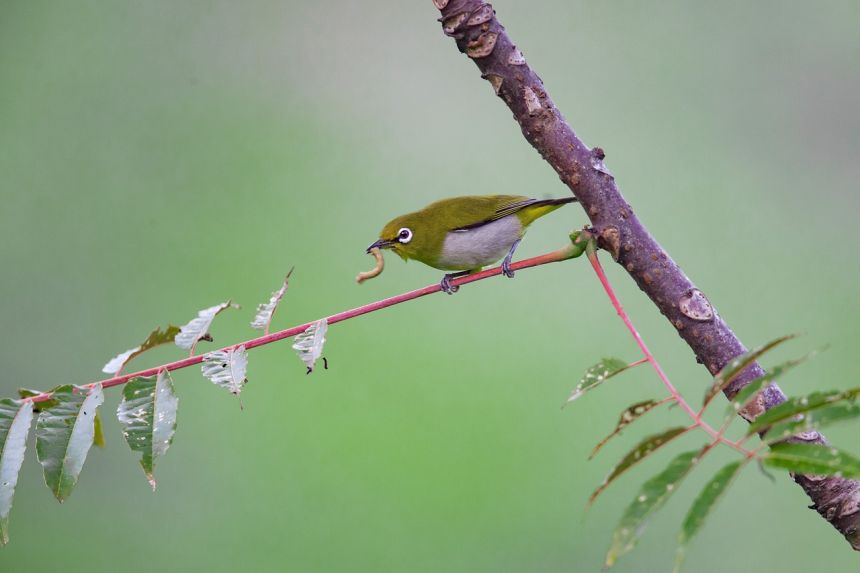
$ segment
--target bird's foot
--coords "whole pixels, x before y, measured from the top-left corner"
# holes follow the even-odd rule
[[[507,255],[504,259],[501,265],[501,270],[504,275],[508,278],[514,278],[514,272],[511,267],[512,258],[516,249],[520,242],[520,239],[517,239],[512,245]]]
[[[451,295],[459,290],[459,286],[451,284],[451,278],[455,278],[459,274],[455,273],[453,274],[445,274],[442,279],[440,283],[441,290],[447,294]]]

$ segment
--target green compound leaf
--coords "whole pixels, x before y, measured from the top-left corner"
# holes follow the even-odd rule
[[[634,404],[622,412],[618,422],[614,430],[596,445],[590,454],[588,459],[592,459],[608,441],[619,434],[626,427],[649,411],[664,402],[651,399]]]
[[[764,412],[755,419],[748,428],[747,435],[751,435],[772,425],[790,420],[796,416],[817,409],[829,406],[839,402],[855,400],[860,393],[860,386],[851,389],[840,391],[817,392],[801,397],[791,397],[784,402]]]
[[[153,492],[157,486],[154,474],[155,462],[165,454],[172,443],[176,427],[178,401],[170,374],[165,370],[161,370],[157,376],[131,379],[123,389],[123,399],[117,410],[117,417],[122,426],[125,439],[132,451],[141,453],[140,463]]]
[[[707,392],[702,405],[706,406],[713,398],[727,387],[748,367],[760,357],[782,343],[795,337],[795,335],[788,335],[776,339],[762,346],[753,349],[731,360],[714,378],[714,382]]]
[[[699,531],[710,513],[744,466],[748,460],[740,460],[731,463],[720,469],[705,486],[693,503],[684,520],[678,540],[679,545],[677,549],[674,573],[679,571],[685,555],[686,549],[690,541]]]
[[[163,332],[160,327],[152,331],[145,340],[141,344],[122,353],[113,358],[103,367],[102,371],[108,374],[114,375],[118,375],[122,370],[132,359],[149,350],[158,346],[174,342],[176,337],[180,332],[180,328],[173,325],[169,325]]]
[[[247,380],[246,376],[247,366],[247,354],[244,344],[237,348],[224,351],[217,351],[205,355],[201,367],[203,375],[216,385],[227,390],[233,394],[238,396]]]
[[[778,365],[770,369],[767,374],[752,381],[738,392],[732,399],[727,407],[725,414],[725,419],[728,420],[736,414],[746,409],[757,400],[760,395],[769,385],[773,381],[777,379],[796,366],[804,362],[817,353],[813,352],[799,359],[788,361]]]
[[[37,457],[42,466],[46,485],[61,503],[70,495],[78,480],[79,475],[94,440],[96,408],[105,401],[101,385],[97,384],[85,394],[83,388],[76,392],[74,387],[70,385],[60,386],[54,393],[54,398],[58,401],[56,405],[41,412],[36,422],[36,447]]]
[[[33,404],[29,401],[19,402],[3,398],[0,402],[0,546],[6,545],[9,540],[9,519],[16,485],[26,450],[26,442],[33,416]]]
[[[605,568],[611,567],[616,561],[618,557],[632,550],[644,530],[648,518],[665,504],[666,500],[674,493],[680,483],[689,473],[699,460],[704,450],[697,450],[683,453],[677,456],[662,472],[645,483],[640,490],[637,496],[627,508],[614,532],[611,544],[605,560]]]
[[[852,403],[840,403],[820,408],[798,415],[796,419],[776,424],[769,429],[763,438],[766,443],[770,443],[815,430],[831,424],[860,417],[860,404]]]
[[[848,478],[860,478],[860,460],[848,453],[826,445],[798,443],[779,443],[774,445],[761,458],[765,465],[775,468],[784,469],[799,474],[832,475]]]
[[[602,358],[601,361],[587,369],[576,387],[567,399],[565,403],[569,403],[579,398],[588,391],[603,383],[605,381],[628,368],[628,363],[620,359],[612,357]]]
[[[638,445],[625,456],[619,464],[614,467],[602,483],[591,495],[588,501],[588,505],[591,505],[597,497],[603,491],[622,474],[633,466],[640,462],[655,451],[673,439],[687,431],[688,428],[682,427],[674,427],[660,434],[650,436],[641,441]]]

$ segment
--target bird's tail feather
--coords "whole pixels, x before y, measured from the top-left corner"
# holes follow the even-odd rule
[[[547,199],[537,200],[530,206],[555,205],[560,206],[566,204],[578,201],[576,197],[572,196],[569,197],[552,199]]]
[[[536,200],[530,203],[517,213],[524,226],[528,226],[535,220],[557,209],[566,204],[578,201],[575,197],[571,196],[563,198]]]

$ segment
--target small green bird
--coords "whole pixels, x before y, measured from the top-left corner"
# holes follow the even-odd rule
[[[450,295],[458,289],[450,283],[450,279],[479,271],[482,267],[495,263],[503,257],[502,272],[511,279],[514,275],[510,267],[511,259],[527,228],[534,221],[568,203],[576,201],[574,197],[558,199],[533,199],[523,196],[501,195],[455,197],[437,201],[418,211],[396,217],[384,226],[377,241],[368,247],[367,252],[374,248],[390,249],[405,260],[414,259],[437,269],[459,272],[445,274],[441,282],[442,290]]]

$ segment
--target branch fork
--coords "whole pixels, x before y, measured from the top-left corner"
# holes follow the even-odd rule
[[[496,17],[491,5],[480,0],[432,0],[440,12],[443,32],[455,40],[458,49],[468,56],[512,112],[526,139],[550,165],[577,198],[590,219],[600,247],[610,253],[614,261],[622,266],[674,327],[703,365],[714,375],[733,359],[745,353],[746,349],[705,295],[683,272],[637,218],[633,209],[624,199],[604,162],[606,154],[600,147],[590,148],[581,141],[556,107],[539,76],[535,73]],[[812,499],[814,509],[844,535],[855,550],[860,550],[860,481],[836,477],[820,478],[795,474],[794,479]],[[765,374],[763,369],[754,362],[723,391],[730,398],[746,385]],[[785,396],[776,384],[772,384],[761,394],[761,412],[785,402]],[[810,435],[809,443],[827,444],[824,436]]]

